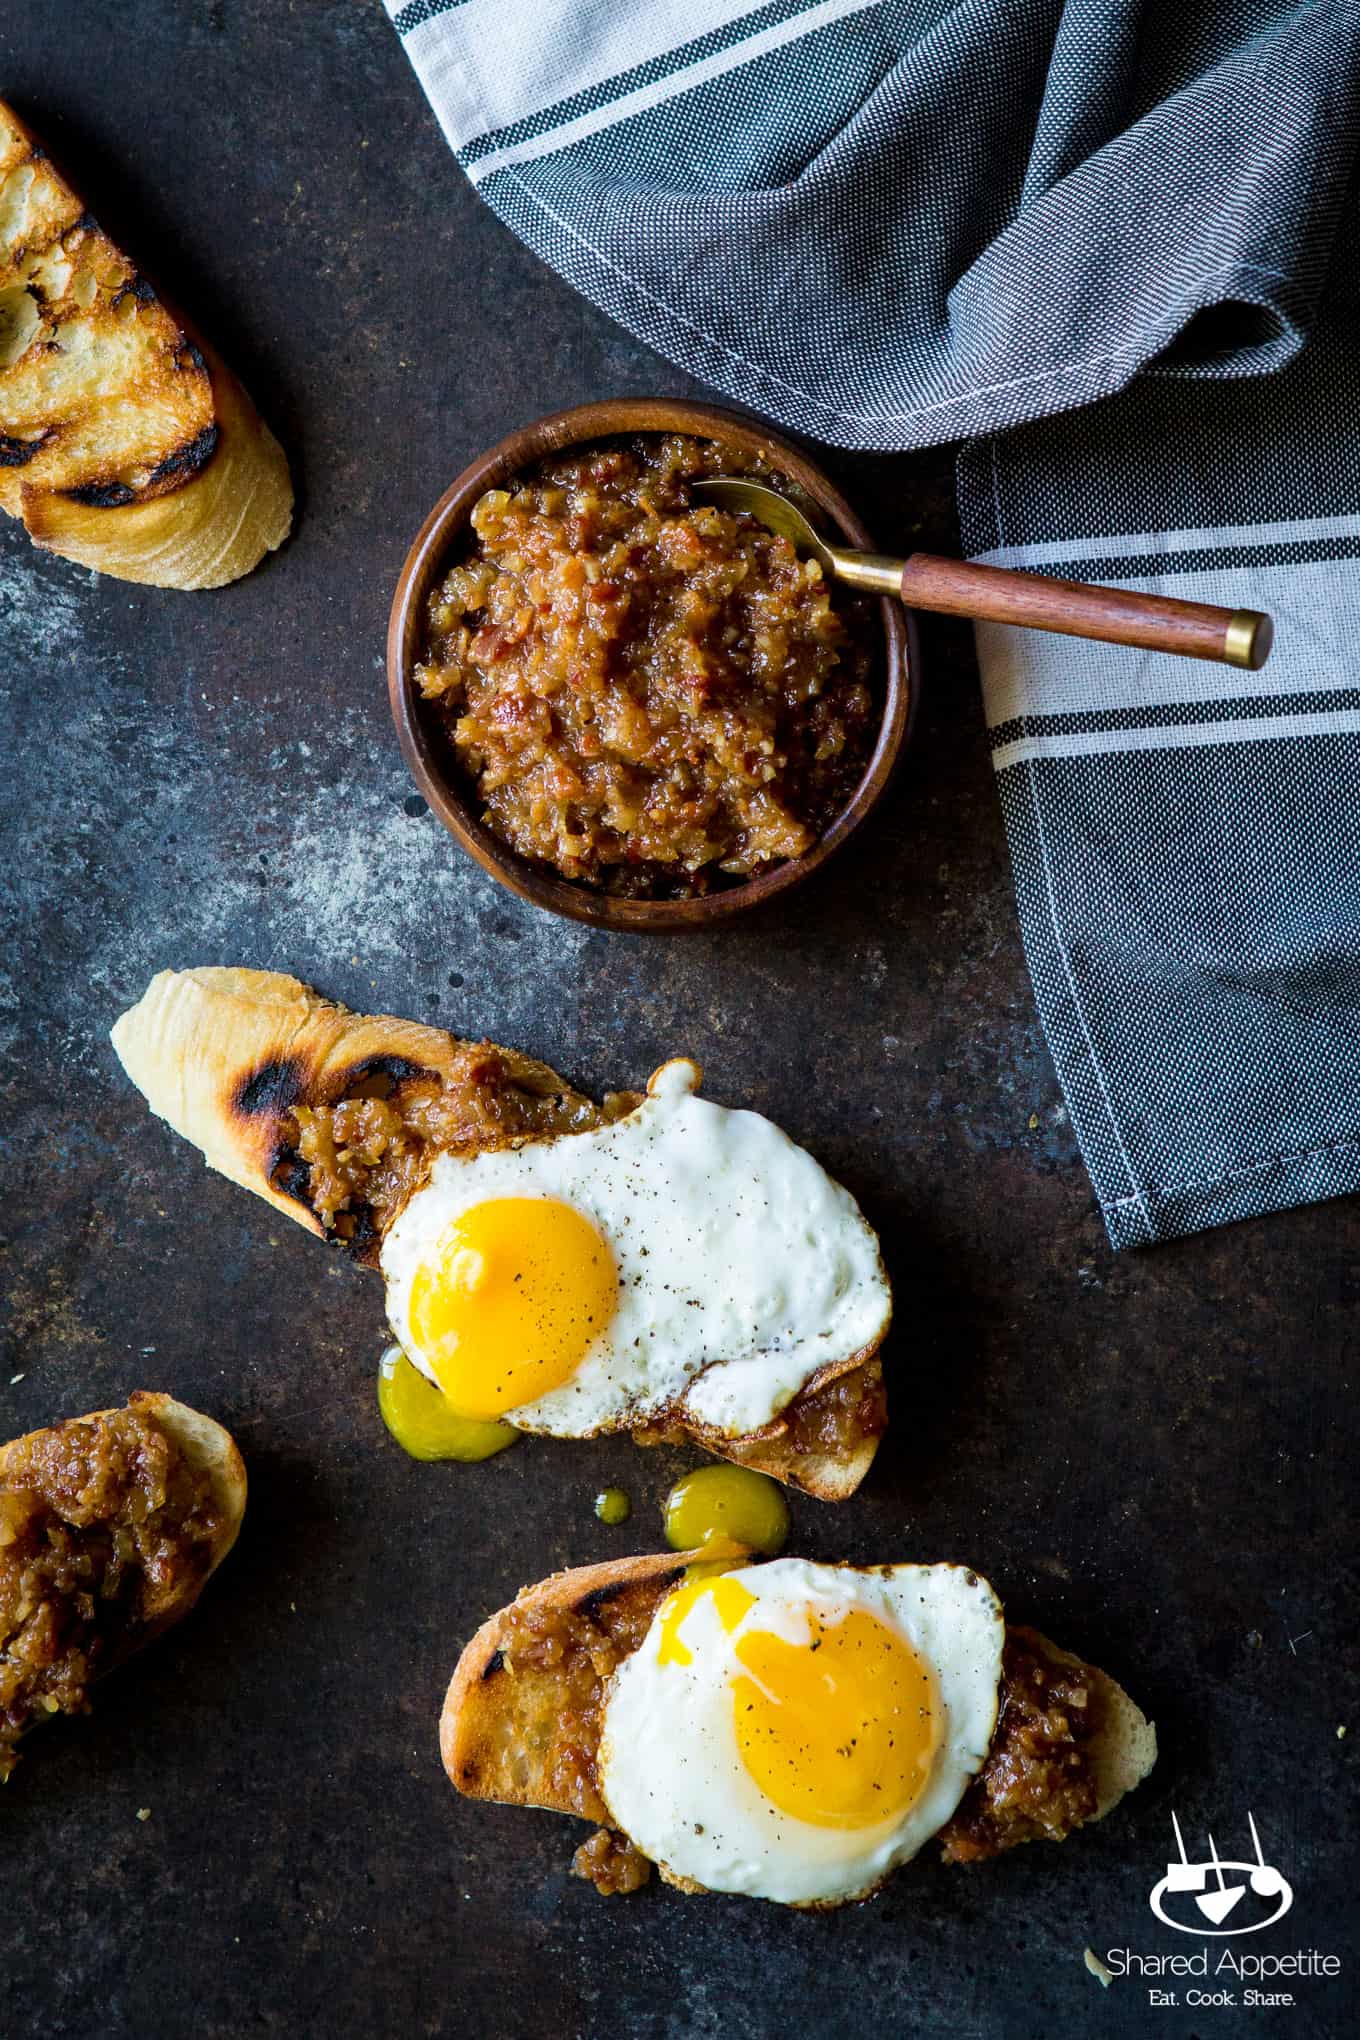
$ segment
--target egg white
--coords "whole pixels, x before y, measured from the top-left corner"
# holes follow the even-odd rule
[[[694,1095],[700,1071],[689,1061],[672,1061],[656,1073],[640,1106],[610,1126],[465,1158],[446,1153],[391,1227],[381,1249],[389,1322],[414,1364],[435,1379],[408,1332],[411,1288],[421,1264],[435,1259],[449,1224],[473,1205],[500,1197],[557,1198],[590,1219],[612,1248],[620,1280],[618,1308],[569,1382],[504,1414],[519,1428],[572,1437],[634,1426],[680,1403],[689,1419],[729,1436],[744,1435],[771,1421],[816,1372],[876,1345],[886,1328],[892,1303],[876,1240],[853,1198],[771,1122],[753,1112],[730,1110]]]
[[[637,1651],[618,1667],[606,1692],[597,1768],[600,1790],[615,1825],[656,1863],[713,1891],[742,1893],[790,1904],[839,1903],[865,1896],[894,1868],[911,1858],[948,1820],[985,1759],[995,1727],[1005,1630],[1001,1603],[986,1580],[958,1565],[839,1568],[783,1558],[731,1573],[757,1600],[728,1634],[710,1597],[700,1595],[678,1629],[692,1662],[660,1664],[661,1611]],[[737,1640],[752,1629],[771,1630],[795,1643],[810,1639],[810,1613],[827,1625],[852,1608],[863,1609],[906,1638],[934,1673],[944,1722],[925,1788],[902,1815],[866,1829],[843,1831],[806,1823],[783,1812],[762,1794],[738,1753],[731,1686],[743,1670],[734,1653]]]

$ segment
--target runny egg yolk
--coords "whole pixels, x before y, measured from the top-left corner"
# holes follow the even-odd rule
[[[388,1429],[402,1449],[416,1459],[429,1461],[448,1460],[475,1462],[489,1458],[514,1443],[520,1433],[504,1422],[477,1422],[453,1411],[446,1398],[409,1361],[398,1345],[385,1351],[380,1362],[378,1393],[379,1410]]]
[[[906,1638],[865,1610],[850,1608],[833,1623],[809,1610],[809,1640],[798,1643],[759,1627],[744,1629],[733,1650],[745,1673],[732,1681],[736,1744],[744,1767],[762,1794],[782,1812],[808,1825],[855,1831],[897,1818],[911,1806],[927,1783],[941,1738],[941,1712],[933,1673]],[[669,1596],[661,1609],[658,1664],[691,1665],[694,1652],[679,1633],[699,1600],[709,1597],[724,1631],[733,1634],[757,1604],[755,1595],[730,1574],[689,1579]]]
[[[446,1229],[436,1255],[419,1266],[412,1281],[408,1313],[410,1344],[428,1363],[454,1410],[477,1420],[492,1420],[557,1388],[571,1378],[616,1308],[618,1279],[612,1252],[597,1228],[573,1206],[551,1198],[504,1197],[485,1201],[466,1209]]]
[[[852,1608],[831,1625],[812,1614],[810,1641],[796,1644],[766,1630],[749,1630],[737,1639],[734,1653],[749,1675],[733,1681],[736,1739],[743,1764],[760,1791],[781,1811],[806,1824],[842,1830],[861,1830],[902,1815],[925,1787],[940,1739],[939,1707],[932,1672],[905,1638],[865,1611]]]
[[[755,1603],[755,1597],[739,1581],[723,1575],[702,1574],[690,1577],[668,1597],[661,1610],[657,1663],[687,1665],[693,1662],[693,1653],[678,1632],[698,1601],[705,1597],[711,1598],[722,1627],[731,1633]]]
[[[671,1489],[664,1506],[665,1536],[674,1550],[696,1549],[716,1538],[725,1537],[752,1550],[772,1555],[780,1550],[789,1532],[789,1512],[779,1487],[768,1477],[752,1469],[731,1465],[700,1467],[686,1476]]]

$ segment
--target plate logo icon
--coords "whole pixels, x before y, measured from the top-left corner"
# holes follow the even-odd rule
[[[1280,1871],[1266,1862],[1253,1814],[1247,1814],[1255,1861],[1220,1857],[1212,1835],[1208,1836],[1209,1856],[1190,1862],[1175,1811],[1171,1816],[1179,1860],[1168,1862],[1165,1876],[1153,1888],[1149,1900],[1152,1912],[1163,1924],[1178,1931],[1214,1937],[1249,1934],[1274,1925],[1288,1913],[1293,1903],[1293,1889]],[[1250,1896],[1261,1903],[1247,1906],[1245,1915],[1238,1908]],[[1270,1908],[1259,1918],[1260,1904]]]

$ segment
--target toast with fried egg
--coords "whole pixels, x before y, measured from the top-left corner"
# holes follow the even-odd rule
[[[484,1623],[465,1647],[451,1681],[438,1724],[441,1754],[450,1781],[466,1796],[572,1814],[598,1825],[600,1831],[577,1853],[576,1868],[606,1891],[631,1890],[646,1879],[650,1861],[616,1816],[601,1769],[601,1744],[623,1667],[648,1650],[664,1665],[668,1622],[723,1576],[774,1575],[785,1562],[744,1571],[750,1558],[738,1548],[709,1546],[700,1552],[631,1558],[561,1572],[530,1588]],[[946,1814],[928,1828],[947,1862],[979,1862],[1030,1839],[1063,1840],[1074,1828],[1104,1817],[1150,1771],[1156,1755],[1155,1729],[1117,1681],[1028,1628],[1002,1623],[999,1654],[992,1663],[997,1695],[959,1793],[935,1802]],[[977,1575],[954,1568],[801,1568],[817,1582],[832,1618],[813,1636],[812,1652],[824,1648],[846,1611],[835,1606],[836,1579],[844,1580],[849,1609],[895,1573],[944,1573],[956,1599],[990,1591]],[[691,1787],[700,1762],[684,1740],[696,1708],[685,1695],[672,1722],[665,1719],[664,1697],[651,1689],[642,1695],[646,1717],[656,1723],[656,1741],[641,1753],[643,1803],[668,1769]],[[867,1895],[906,1854],[887,1852],[862,1889],[788,1898],[797,1905],[833,1904]],[[806,1689],[815,1713],[835,1706],[830,1654],[809,1660],[815,1683]],[[791,1832],[800,1856],[830,1821],[826,1804]],[[660,1860],[662,1879],[690,1891],[715,1888]],[[872,1740],[860,1686],[855,1734]],[[729,1766],[720,1798],[734,1804],[736,1767]],[[765,1897],[779,1894],[748,1881],[738,1887]],[[879,1771],[884,1758],[870,1750],[870,1771]],[[1001,1624],[1001,1605],[991,1596],[992,1620]],[[834,1754],[845,1757],[853,1738],[846,1737]],[[713,1632],[734,1626],[730,1611]]]
[[[544,1150],[568,1136],[602,1136],[661,1102],[631,1092],[611,1094],[598,1106],[546,1066],[512,1049],[463,1040],[415,1021],[353,1014],[284,974],[231,967],[162,972],[112,1030],[114,1050],[153,1110],[201,1150],[208,1164],[371,1268],[410,1230],[416,1203],[436,1190],[439,1175],[495,1156],[506,1170],[520,1151]],[[886,1419],[879,1346],[887,1325],[887,1285],[870,1235],[883,1302],[865,1336],[809,1366],[793,1394],[751,1423],[656,1398],[635,1420],[617,1402],[604,1419],[572,1431],[569,1419],[502,1414],[521,1427],[581,1436],[593,1429],[630,1428],[642,1443],[690,1441],[826,1500],[843,1499],[856,1489],[872,1461]],[[852,1213],[833,1209],[863,1254],[866,1226],[839,1185],[829,1187]],[[778,1141],[781,1160],[795,1156],[827,1186],[831,1180],[768,1123],[746,1115]]]
[[[21,520],[37,545],[120,579],[186,589],[215,587],[242,577],[287,536],[293,512],[287,459],[230,370],[99,226],[39,140],[7,105],[0,101],[0,509]]]
[[[86,1711],[88,1688],[187,1615],[236,1541],[248,1495],[244,1465],[230,1433],[214,1420],[162,1392],[135,1392],[126,1408],[94,1411],[0,1445],[0,1781],[12,1770],[17,1742],[28,1729],[61,1713]]]

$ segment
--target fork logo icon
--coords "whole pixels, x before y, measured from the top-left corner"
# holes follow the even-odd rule
[[[1220,1857],[1212,1835],[1208,1836],[1209,1857],[1191,1863],[1174,1810],[1172,1821],[1179,1860],[1168,1862],[1166,1873],[1150,1893],[1150,1909],[1162,1923],[1178,1931],[1216,1937],[1251,1933],[1276,1924],[1291,1909],[1294,1892],[1282,1873],[1266,1862],[1253,1814],[1247,1815],[1255,1861]],[[1259,1917],[1246,1917],[1237,1909],[1249,1896],[1271,1908]],[[1189,1915],[1192,1906],[1198,1917],[1174,1917],[1176,1910]],[[1260,1906],[1248,1905],[1247,1915],[1259,1912]],[[1226,1924],[1235,1915],[1236,1924]]]

